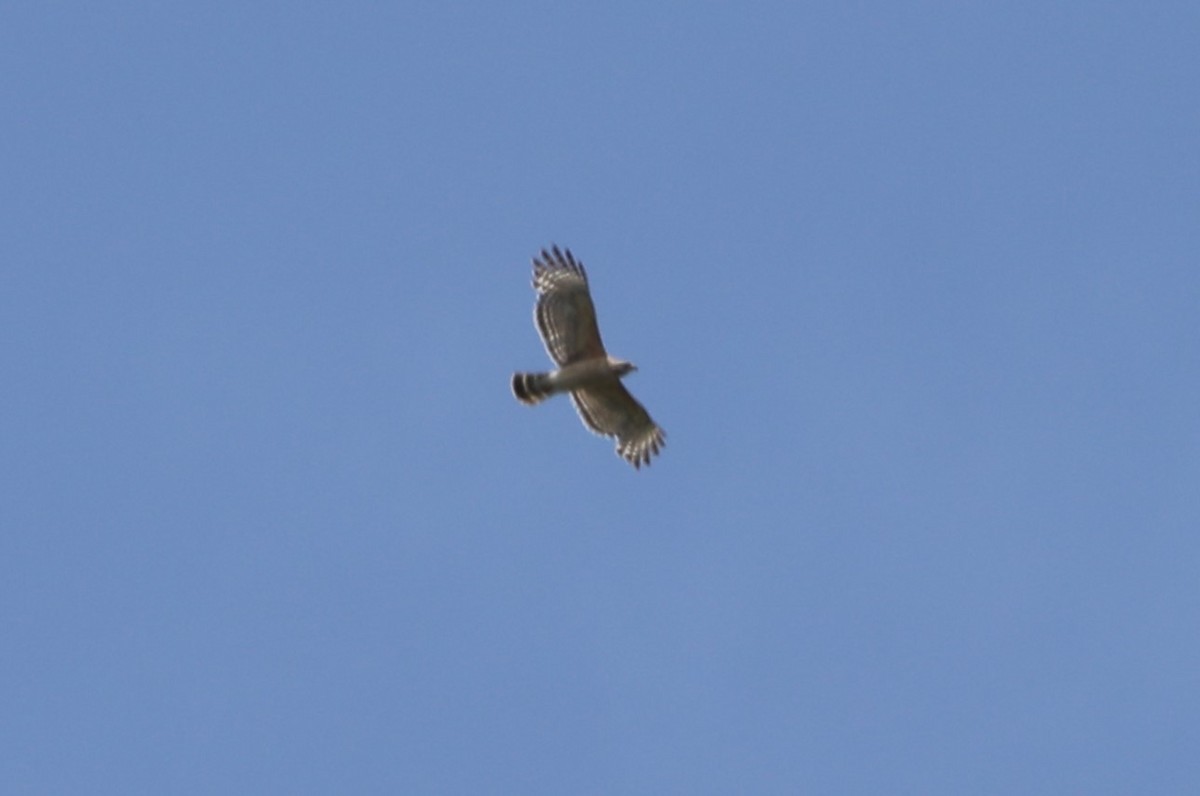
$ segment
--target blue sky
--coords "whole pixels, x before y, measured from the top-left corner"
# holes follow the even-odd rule
[[[1200,778],[1200,339],[1200,13],[1194,3],[427,3],[10,4],[0,25],[1,437],[0,559],[0,790],[7,793],[779,793],[1189,793]],[[628,383],[670,436],[650,470],[635,472],[582,427],[565,399],[526,409],[509,395],[510,372],[548,364],[531,322],[530,257],[550,242],[570,247],[588,266],[607,345],[641,367]]]

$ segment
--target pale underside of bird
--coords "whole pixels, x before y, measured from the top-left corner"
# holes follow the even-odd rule
[[[632,363],[608,355],[601,339],[585,268],[568,250],[554,246],[533,259],[533,286],[537,295],[534,314],[535,324],[549,355],[559,369],[541,373],[515,373],[512,378],[512,391],[520,402],[533,405],[559,393],[568,393],[585,427],[599,435],[616,438],[616,453],[637,468],[649,463],[665,444],[665,433],[621,382],[621,378],[637,369]]]

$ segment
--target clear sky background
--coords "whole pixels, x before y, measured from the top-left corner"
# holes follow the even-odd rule
[[[0,14],[0,479],[0,792],[17,794],[408,793],[421,794],[1194,793],[1200,773],[1200,13],[1197,3],[1038,3],[13,3]],[[510,372],[549,364],[531,322],[530,257],[550,242],[570,247],[588,266],[608,347],[641,366],[628,385],[669,433],[664,455],[638,473],[583,428],[566,399],[526,409],[509,394]]]

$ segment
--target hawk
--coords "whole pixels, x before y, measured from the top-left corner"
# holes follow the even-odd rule
[[[608,355],[601,339],[584,265],[569,252],[554,246],[533,259],[533,286],[537,295],[534,315],[536,326],[549,355],[558,366],[557,370],[544,373],[515,373],[512,378],[512,390],[519,402],[534,405],[557,393],[569,392],[577,412],[587,428],[599,435],[616,438],[616,453],[639,469],[665,446],[665,433],[621,382],[621,378],[638,369],[632,363]]]

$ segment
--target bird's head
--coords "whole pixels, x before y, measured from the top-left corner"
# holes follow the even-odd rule
[[[637,370],[637,367],[631,362],[610,357],[609,360],[611,369],[618,377],[622,377]]]

